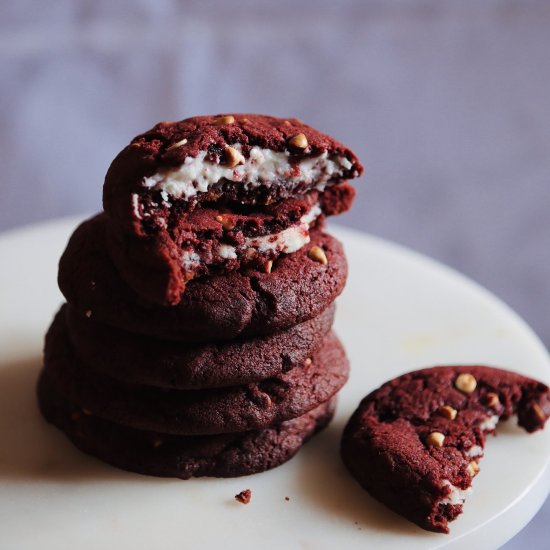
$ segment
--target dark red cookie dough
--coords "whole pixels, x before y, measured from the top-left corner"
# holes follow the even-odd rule
[[[205,476],[234,477],[258,473],[278,466],[292,458],[306,441],[329,423],[334,413],[335,398],[302,416],[263,430],[243,433],[208,436],[177,436],[137,430],[115,424],[92,415],[72,403],[45,377],[41,375],[38,385],[38,398],[41,411],[45,418],[64,432],[73,443],[79,449],[121,469],[149,475],[186,479]]]
[[[331,179],[330,183],[336,184],[361,174],[363,169],[353,152],[337,141],[295,119],[285,119],[253,114],[235,114],[195,117],[176,122],[161,122],[147,132],[137,137],[115,158],[106,175],[103,200],[105,212],[129,233],[139,235],[149,234],[152,228],[148,225],[151,219],[166,218],[166,201],[153,195],[143,185],[144,179],[163,169],[182,165],[186,158],[198,156],[202,151],[206,151],[208,160],[224,163],[228,147],[240,144],[243,156],[248,157],[251,148],[255,146],[279,152],[290,152],[290,164],[296,165],[302,160],[318,156],[324,153],[345,158],[349,163],[349,168]],[[284,200],[316,188],[317,181],[306,182],[295,189],[288,186],[283,179],[270,182],[269,188],[255,187],[247,189],[242,182],[222,181],[205,192],[198,195],[187,205],[178,204],[178,208],[186,208],[198,201],[210,203],[220,201],[241,204],[267,204]],[[301,134],[305,137],[307,144],[305,148],[294,145],[293,138]]]
[[[351,204],[355,193],[351,186],[344,184],[321,193],[313,191],[305,195],[267,206],[260,210],[248,209],[230,210],[208,205],[183,215],[173,212],[169,222],[147,237],[130,235],[120,230],[119,225],[107,223],[107,243],[111,257],[122,279],[137,293],[147,300],[163,305],[174,305],[179,302],[188,282],[194,278],[223,273],[245,268],[268,271],[273,262],[286,253],[286,245],[294,245],[296,236],[304,241],[315,227],[322,228],[325,215],[335,215],[347,210]],[[272,244],[266,248],[260,247],[258,239],[269,240]],[[311,216],[311,212],[318,212],[312,221],[304,225],[301,221]]]
[[[478,469],[477,462],[481,458],[487,432],[493,431],[497,421],[518,414],[518,424],[530,432],[543,428],[546,420],[550,415],[550,391],[543,383],[509,371],[481,366],[448,366],[421,370],[409,373],[388,382],[363,399],[344,430],[341,448],[342,459],[351,473],[370,494],[398,513],[426,530],[448,533],[448,523],[461,513],[463,499],[459,493],[452,494],[452,486],[462,491],[469,488]]]
[[[105,240],[105,215],[98,215],[79,226],[73,234],[60,261],[58,281],[61,290],[71,305],[81,314],[122,329],[156,337],[197,343],[271,334],[316,317],[330,305],[343,289],[347,274],[347,264],[341,244],[334,238],[320,231],[312,233],[311,243],[293,254],[285,255],[274,263],[271,273],[249,270],[194,280],[188,284],[180,303],[175,306],[160,306],[144,300],[123,283],[107,254]],[[308,252],[316,246],[324,250],[328,261],[326,265],[309,257]]]
[[[348,378],[349,365],[342,346],[334,334],[330,333],[325,339],[320,349],[314,353],[310,361],[287,372],[255,383],[227,388],[203,390],[168,390],[120,383],[111,378],[92,372],[76,358],[65,327],[55,323],[46,336],[43,376],[72,402],[77,403],[97,416],[119,424],[143,430],[184,435],[231,433],[261,429],[304,414],[332,397],[344,384]]]
[[[91,369],[125,383],[153,386],[170,389],[199,389],[231,386],[256,382],[288,371],[292,368],[303,364],[321,345],[333,322],[335,306],[331,306],[317,317],[275,334],[253,339],[241,339],[224,343],[194,345],[150,338],[134,334],[99,323],[76,312],[66,304],[57,315],[53,325],[63,327],[66,319],[70,338],[77,357]]]

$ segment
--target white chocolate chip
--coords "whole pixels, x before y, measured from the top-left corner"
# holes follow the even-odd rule
[[[181,140],[177,142],[170,145],[166,150],[167,152],[173,150],[182,146],[186,144],[189,141],[186,139],[181,139]]]
[[[476,388],[477,382],[474,376],[468,373],[462,373],[458,375],[455,381],[455,387],[460,391],[464,393],[471,394]]]
[[[497,407],[500,404],[499,395],[493,392],[490,392],[486,394],[485,399],[486,405],[491,408],[493,408]]]
[[[479,473],[480,469],[480,468],[476,461],[471,461],[468,466],[467,470],[469,475],[473,477]]]
[[[328,264],[328,260],[324,251],[321,247],[317,246],[313,246],[308,252],[308,255],[311,259],[320,263],[323,265],[327,265]]]
[[[225,150],[225,165],[231,168],[233,168],[240,164],[244,164],[245,158],[240,151],[232,147],[227,147]]]
[[[443,446],[445,438],[444,434],[443,434],[439,432],[433,432],[428,435],[426,439],[426,443],[428,446],[441,447]]]
[[[219,125],[232,124],[235,122],[235,118],[231,115],[226,115],[228,116],[223,116],[216,119],[213,123],[214,125],[219,126]]]
[[[456,409],[448,405],[443,405],[445,406],[440,407],[439,412],[441,415],[450,420],[454,420],[458,414]]]
[[[303,133],[300,133],[296,135],[289,139],[288,143],[292,146],[299,149],[306,149],[308,146],[308,141],[306,137]]]

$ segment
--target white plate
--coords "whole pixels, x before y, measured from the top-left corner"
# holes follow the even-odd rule
[[[43,334],[61,298],[55,283],[57,261],[76,220],[47,223],[0,237],[0,542],[0,549],[66,549],[235,548],[319,549],[390,548],[452,548],[466,543],[472,548],[494,548],[508,540],[528,522],[546,498],[550,485],[550,430],[529,436],[510,423],[500,427],[498,438],[491,438],[464,512],[452,525],[450,536],[427,533],[376,503],[346,474],[337,454],[342,427],[362,396],[388,379],[409,370],[436,364],[463,363],[487,363],[513,369],[549,382],[550,360],[544,347],[522,320],[492,295],[446,267],[390,243],[347,230],[333,229],[345,243],[350,265],[349,284],[339,302],[336,327],[348,350],[353,373],[341,396],[337,417],[329,429],[312,441],[289,463],[272,471],[249,477],[233,479],[167,480],[122,472],[76,451],[58,431],[40,419],[35,402],[34,385],[40,362]],[[252,489],[252,502],[244,507],[232,497],[244,488]]]

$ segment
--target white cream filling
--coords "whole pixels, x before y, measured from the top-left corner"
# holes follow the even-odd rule
[[[499,415],[493,415],[489,417],[488,417],[481,423],[479,427],[483,430],[486,431],[491,431],[495,430],[499,419]]]
[[[473,458],[479,457],[479,456],[483,455],[483,451],[482,447],[478,445],[474,445],[469,449],[467,453],[468,457]]]
[[[246,238],[245,242],[246,248],[256,248],[260,253],[272,250],[278,250],[287,254],[294,252],[310,242],[309,229],[314,220],[321,214],[321,209],[317,204],[310,209],[308,213],[301,217],[298,224],[290,227],[278,233],[259,237]]]
[[[311,184],[315,181],[315,188],[322,191],[332,177],[341,175],[352,167],[352,163],[344,156],[333,156],[329,158],[327,151],[318,156],[305,159],[295,166],[291,165],[289,151],[279,152],[268,149],[252,147],[244,163],[232,168],[206,159],[207,151],[201,151],[197,157],[187,157],[181,166],[160,171],[143,180],[144,187],[161,192],[164,200],[170,197],[187,200],[199,193],[208,191],[209,187],[224,178],[230,181],[242,182],[245,187],[270,186],[273,181],[284,179],[291,188],[301,183]],[[240,144],[233,144],[233,149],[241,150]]]
[[[449,486],[451,490],[449,494],[444,498],[439,501],[439,504],[448,504],[452,505],[463,504],[468,496],[472,491],[471,487],[464,490],[457,487],[451,484],[450,480],[443,480],[442,482],[444,486]]]
[[[131,198],[132,202],[133,209],[134,215],[137,220],[142,219],[142,217],[139,210],[139,196],[136,194],[132,194]]]
[[[220,257],[224,259],[237,259],[236,248],[230,245],[225,244],[221,244],[218,248],[217,252]]]
[[[184,269],[189,270],[193,269],[200,263],[201,259],[197,253],[193,251],[183,251],[182,254],[181,264]]]
[[[252,248],[262,253],[274,250],[287,254],[294,252],[310,242],[309,227],[322,212],[319,205],[315,205],[304,215],[300,219],[298,224],[290,227],[278,233],[246,238],[242,248],[247,249]],[[226,259],[232,259],[237,257],[237,251],[235,247],[223,244],[218,247],[217,253],[220,257]]]

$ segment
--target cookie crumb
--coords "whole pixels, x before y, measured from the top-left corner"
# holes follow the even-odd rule
[[[247,504],[249,503],[251,499],[252,493],[250,489],[246,489],[235,495],[235,500],[243,504]]]

